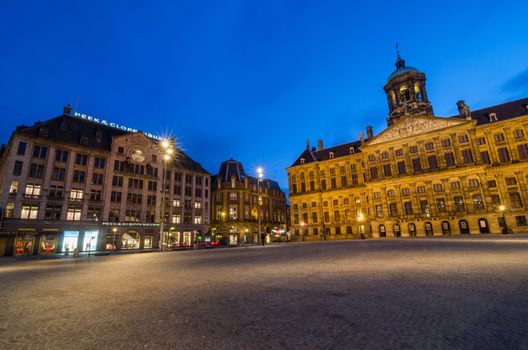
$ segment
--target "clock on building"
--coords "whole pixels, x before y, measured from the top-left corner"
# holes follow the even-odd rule
[[[145,160],[145,156],[142,150],[138,149],[136,149],[132,151],[131,157],[133,161],[140,163],[144,161]]]

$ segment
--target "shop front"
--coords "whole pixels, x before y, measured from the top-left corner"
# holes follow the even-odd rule
[[[133,230],[129,230],[122,234],[122,244],[121,248],[124,249],[139,249],[140,247],[140,236],[138,232]]]
[[[62,250],[66,255],[70,252],[72,252],[76,249],[78,249],[79,231],[64,231],[62,246]]]
[[[99,232],[98,230],[95,230],[91,231],[85,231],[83,242],[83,251],[96,251],[97,247]]]
[[[58,230],[43,230],[43,231],[40,237],[40,242],[39,247],[38,254],[53,254],[57,252]]]
[[[35,242],[35,230],[25,230],[23,231],[21,230],[17,232],[15,243],[14,256],[25,256],[32,255]]]

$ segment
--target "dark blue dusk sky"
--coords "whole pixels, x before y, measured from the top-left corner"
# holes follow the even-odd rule
[[[400,42],[401,54],[408,64],[426,72],[429,92],[436,116],[449,116],[456,113],[456,101],[462,98],[474,109],[528,96],[528,1],[286,1],[110,1],[101,1],[3,1],[0,7],[0,117],[2,121],[0,140],[6,142],[16,125],[52,118],[60,114],[64,105],[78,100],[78,111],[154,133],[170,132],[177,137],[182,148],[209,171],[216,174],[222,161],[231,157],[243,162],[247,172],[254,172],[257,165],[263,165],[266,175],[279,181],[282,187],[287,187],[286,168],[295,160],[309,139],[313,146],[320,137],[329,146],[354,140],[367,124],[373,125],[376,134],[386,125],[387,105],[382,87],[395,65],[395,42]]]

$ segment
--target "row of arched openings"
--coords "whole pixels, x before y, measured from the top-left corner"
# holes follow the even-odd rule
[[[470,233],[468,221],[464,219],[458,221],[458,228],[460,234],[468,234]],[[480,218],[478,221],[479,233],[490,233],[489,228],[488,221],[484,218]],[[454,233],[452,229],[451,225],[449,221],[441,221],[441,229],[442,235],[450,235]],[[427,236],[431,236],[435,234],[432,223],[428,221],[423,223],[424,232]],[[416,224],[411,222],[407,224],[408,235],[412,237],[416,236],[417,228]],[[380,237],[387,237],[387,227],[383,224],[379,224],[379,233]],[[393,226],[393,232],[395,237],[401,237],[401,227],[398,223]]]

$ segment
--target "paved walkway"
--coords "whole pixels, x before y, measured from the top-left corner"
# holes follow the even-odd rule
[[[72,259],[32,260],[4,259],[0,265],[0,348],[109,349],[405,349],[528,349],[528,236],[496,236],[352,241],[278,245],[262,247],[181,251],[158,254],[133,254]]]

